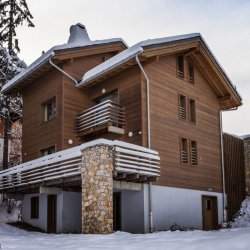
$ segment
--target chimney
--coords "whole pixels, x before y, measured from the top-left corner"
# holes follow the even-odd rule
[[[70,36],[68,40],[67,44],[74,43],[82,43],[80,44],[89,43],[91,41],[89,37],[86,29],[85,26],[79,23],[75,25],[72,25],[70,28]]]

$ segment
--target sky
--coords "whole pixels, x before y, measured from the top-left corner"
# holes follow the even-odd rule
[[[17,35],[19,39],[19,43],[21,50],[20,58],[29,64],[41,55],[42,51],[46,51],[55,45],[66,43],[69,35],[69,29],[72,24],[81,23],[85,25],[91,40],[105,39],[119,37],[123,38],[129,46],[143,40],[197,32],[201,33],[211,49],[231,80],[236,86],[243,99],[243,105],[235,111],[224,112],[223,117],[223,131],[237,135],[250,134],[250,85],[248,79],[250,75],[250,0],[129,0],[44,0],[40,1],[36,0],[26,0],[34,19],[35,28],[28,28],[24,26],[18,29]]]

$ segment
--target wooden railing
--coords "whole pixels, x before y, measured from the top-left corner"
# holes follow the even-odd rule
[[[137,174],[139,178],[140,176],[149,177],[158,177],[160,174],[160,159],[157,152],[140,146],[120,141],[113,141],[101,139],[92,141],[70,149],[65,150],[30,161],[2,171],[0,171],[0,191],[20,187],[28,187],[33,184],[46,184],[48,181],[57,180],[64,182],[65,178],[76,176],[81,176],[82,163],[81,156],[82,158],[81,149],[95,145],[104,144],[110,145],[112,147],[114,160],[113,170],[118,173]],[[140,181],[138,177],[138,181]]]
[[[77,115],[76,122],[76,131],[83,134],[86,132],[93,130],[104,125],[113,126],[119,128],[124,128],[125,120],[125,114],[123,106],[120,105],[109,100],[107,100],[88,109],[84,111]]]
[[[6,170],[0,171],[0,190],[10,188],[23,186],[37,183],[41,183],[45,181],[53,180],[57,179],[61,179],[72,176],[79,175],[81,167],[81,154],[79,146],[71,149],[60,151],[60,152],[45,156],[32,161],[27,162],[8,169]]]
[[[114,145],[114,150],[115,170],[118,172],[128,173],[132,173],[137,174],[141,176],[157,177],[160,176],[160,158],[158,154],[158,152],[142,147],[137,146],[131,147],[132,144],[125,143],[123,142],[118,142],[118,140],[115,146]]]

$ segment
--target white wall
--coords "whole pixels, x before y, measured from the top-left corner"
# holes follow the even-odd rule
[[[144,233],[144,195],[143,191],[132,191],[125,190],[121,191],[121,214],[122,212],[121,219],[121,223],[122,231],[133,233]]]
[[[67,233],[71,232],[75,233],[77,232],[81,232],[81,193],[71,192],[63,192],[57,196],[57,233],[61,233],[63,232]],[[43,229],[45,232],[47,229],[47,194],[25,194],[22,203],[22,217],[24,221],[34,226]],[[35,196],[39,196],[39,219],[31,219],[31,197]]]
[[[47,229],[47,195],[45,194],[25,194],[22,203],[22,220],[34,226],[43,229],[45,232]],[[33,196],[39,196],[39,218],[37,219],[31,219],[31,197],[35,197]]]
[[[222,197],[222,193],[209,192],[196,190],[177,188],[165,187],[153,185],[152,188],[152,195],[154,226],[154,231],[164,230],[168,230],[170,226],[175,224],[186,227],[193,227],[198,229],[202,229],[202,201],[201,199],[202,195],[216,196],[218,203],[218,224],[222,222],[223,218]],[[144,191],[145,201],[145,222],[146,230],[148,227],[148,187],[145,187]]]
[[[63,206],[62,221],[63,229],[62,227],[62,232],[66,233],[70,232],[75,233],[80,233],[82,224],[81,225],[82,209],[81,201],[82,199],[82,194],[78,192],[79,193],[73,192],[63,192]]]

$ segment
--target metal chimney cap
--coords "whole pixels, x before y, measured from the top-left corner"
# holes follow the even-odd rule
[[[70,35],[67,43],[69,44],[72,43],[81,43],[79,44],[89,43],[91,41],[89,37],[86,29],[84,25],[80,23],[75,24],[77,25],[72,25],[70,28]]]

